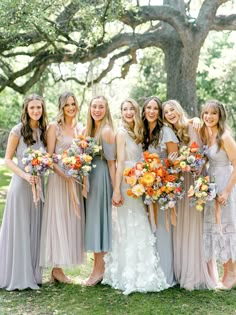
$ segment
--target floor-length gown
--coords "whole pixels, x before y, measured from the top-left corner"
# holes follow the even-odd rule
[[[125,295],[135,292],[157,292],[168,288],[164,274],[160,265],[160,259],[158,253],[155,248],[155,238],[150,227],[146,210],[141,197],[136,199],[127,196],[126,191],[128,187],[123,180],[121,190],[124,200],[124,204],[120,207],[114,208],[112,247],[112,252],[108,253],[104,258],[105,262],[105,272],[102,284],[107,284],[122,291]],[[132,167],[137,162],[142,160],[142,148],[141,144],[137,145],[124,129],[126,136],[126,144],[125,148],[126,152],[125,167]]]
[[[83,198],[81,190],[82,185],[73,181],[73,190],[69,185],[67,181],[61,176],[56,173],[49,174],[47,189],[47,192],[43,214],[41,245],[40,264],[43,267],[56,267],[75,266],[81,264],[84,260],[84,207]],[[72,136],[64,135],[61,125],[57,125],[57,136],[55,150],[55,154],[60,154],[70,146],[73,140]],[[72,189],[77,196],[80,218],[76,213],[76,211],[72,201]],[[78,134],[82,132],[82,126],[77,124],[75,133]]]
[[[214,282],[209,273],[209,267],[204,257],[203,242],[203,213],[196,210],[195,206],[190,206],[190,201],[187,195],[190,185],[192,185],[194,180],[191,173],[184,173],[184,189],[186,193],[184,197],[177,203],[177,222],[176,226],[173,230],[174,252],[174,265],[176,280],[181,285],[179,286],[189,290],[198,289],[213,289],[215,286]],[[190,144],[196,141],[200,146],[200,139],[198,135],[191,125],[189,125]]]
[[[111,225],[112,197],[112,188],[110,175],[108,167],[107,161],[115,161],[115,144],[110,144],[103,140],[102,141],[102,152],[94,157],[93,162],[96,166],[89,175],[89,190],[86,201],[86,213],[85,236],[85,249],[89,252],[97,252],[95,253],[111,251],[112,246],[112,229]]]
[[[35,289],[39,289],[39,286],[42,282],[42,272],[39,263],[40,240],[42,211],[43,205],[41,199],[36,208],[33,200],[32,187],[26,180],[15,174],[13,174],[8,190],[5,209],[0,234],[0,288],[4,288],[8,290],[20,290],[28,288]],[[24,142],[21,132],[22,123],[20,123],[13,128],[10,132],[19,138],[19,143],[16,150],[16,155],[18,167],[25,169],[22,163],[23,153],[27,146]],[[44,146],[40,139],[40,131],[36,128],[37,136],[37,141],[31,148],[38,149]]]
[[[160,210],[159,206],[157,225],[157,228],[155,232],[156,240],[156,244],[160,259],[161,266],[163,270],[168,284],[171,286],[175,285],[176,283],[174,272],[174,265],[173,244],[173,227],[170,221],[170,210],[168,210],[169,213],[168,216],[169,223],[168,221],[169,230],[167,230],[166,225],[166,211]],[[173,130],[170,127],[164,126],[163,127],[160,133],[160,138],[158,146],[156,148],[152,145],[149,146],[148,151],[151,153],[157,153],[161,159],[167,158],[167,150],[166,143],[171,142],[177,143],[179,142]]]
[[[220,222],[216,224],[215,211],[215,207],[216,205],[215,200],[206,203],[204,217],[204,249],[206,260],[216,259],[225,264],[230,259],[236,262],[236,185],[234,185],[229,195],[225,206],[220,206]],[[232,172],[233,168],[225,150],[219,149],[216,143],[207,149],[207,154],[209,161],[209,170],[208,170],[211,180],[215,180],[217,193],[221,193],[226,187]]]

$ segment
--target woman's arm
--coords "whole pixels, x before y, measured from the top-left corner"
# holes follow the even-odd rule
[[[9,136],[6,150],[5,157],[5,165],[13,172],[17,175],[29,182],[31,184],[33,184],[35,181],[34,176],[25,172],[14,163],[13,158],[15,154],[15,152],[19,143],[19,137],[12,133]]]
[[[226,152],[233,167],[233,171],[230,177],[226,187],[219,195],[218,198],[219,203],[223,205],[225,205],[227,202],[228,195],[229,195],[233,187],[236,183],[236,143],[232,137],[229,132],[225,132],[222,137],[223,143],[223,147]]]
[[[200,132],[201,126],[202,128],[202,123],[200,119],[201,118],[196,117],[192,117],[194,118],[188,119],[188,123],[192,125],[194,129],[198,132]]]
[[[102,131],[102,137],[106,143],[115,145],[115,136],[113,131],[111,127],[109,126],[105,126]],[[115,159],[113,160],[107,160],[108,167],[110,176],[113,189],[114,191],[115,183],[115,179],[116,167],[116,163]]]
[[[114,206],[121,206],[123,203],[123,198],[121,194],[121,185],[123,178],[124,165],[125,157],[125,147],[126,143],[125,138],[125,131],[121,130],[119,130],[116,136],[117,159],[117,166],[115,180],[115,186],[114,188],[112,201]]]

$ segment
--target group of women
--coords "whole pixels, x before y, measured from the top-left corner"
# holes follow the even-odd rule
[[[66,91],[59,98],[59,110],[56,121],[48,125],[44,98],[34,94],[25,99],[22,110],[21,122],[12,129],[9,136],[5,158],[6,165],[14,172],[9,189],[0,234],[0,288],[11,290],[31,288],[38,289],[42,283],[42,270],[47,267],[51,267],[51,280],[69,284],[73,281],[64,273],[64,266],[74,267],[85,262],[85,251],[94,253],[93,269],[88,278],[80,282],[84,286],[93,286],[100,282],[107,284],[128,294],[132,292],[157,292],[178,284],[185,289],[231,289],[236,283],[236,144],[226,124],[226,112],[224,106],[216,100],[209,101],[203,106],[201,118],[188,119],[179,103],[173,99],[162,103],[158,97],[151,97],[146,100],[140,116],[139,106],[135,100],[128,98],[121,105],[121,123],[115,136],[108,102],[104,96],[94,97],[89,104],[86,128],[76,121],[79,108],[75,94]],[[190,144],[195,141],[200,145],[207,144],[208,174],[214,178],[217,188],[217,199],[207,203],[203,212],[199,212],[190,203],[187,194],[178,202],[176,209],[176,225],[172,227],[169,212],[159,210],[156,229],[151,229],[146,207],[141,197],[136,199],[126,195],[127,185],[124,179],[123,172],[125,167],[131,167],[142,160],[142,151],[156,152],[162,158],[175,158],[181,146]],[[59,163],[54,165],[54,172],[49,175],[45,199],[35,208],[31,188],[37,177],[25,172],[22,163],[22,156],[25,149],[30,146],[34,148],[45,147],[49,154],[59,154],[69,147],[75,137],[82,133],[86,136],[95,137],[102,149],[94,158],[93,162],[96,166],[88,175],[86,189],[65,174]],[[184,173],[185,192],[195,180],[190,173]],[[219,283],[216,260],[223,264],[223,277]],[[75,192],[79,214],[75,209],[72,196]],[[220,224],[215,219],[216,206],[220,214]],[[16,155],[17,163],[12,159]]]

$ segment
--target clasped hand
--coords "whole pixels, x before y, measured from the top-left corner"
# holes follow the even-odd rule
[[[124,202],[124,199],[120,193],[117,193],[113,192],[112,203],[113,206],[118,207],[122,206]]]

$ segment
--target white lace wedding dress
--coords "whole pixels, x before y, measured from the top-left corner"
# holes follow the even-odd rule
[[[105,261],[105,272],[102,284],[107,284],[116,289],[122,290],[124,294],[128,295],[133,292],[157,292],[169,288],[160,265],[159,255],[155,248],[155,238],[151,231],[145,207],[142,198],[135,199],[127,196],[126,191],[128,187],[123,181],[122,186],[122,193],[124,198],[124,202],[123,206],[113,209],[112,252],[107,254],[104,259]],[[132,167],[137,161],[141,161],[142,157],[142,149],[141,145],[137,145],[126,131],[126,156],[125,167]]]

